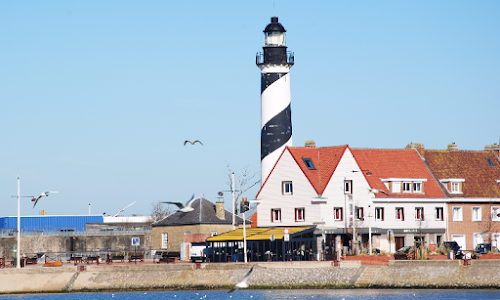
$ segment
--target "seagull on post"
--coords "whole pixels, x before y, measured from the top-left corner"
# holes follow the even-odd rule
[[[40,198],[44,197],[48,197],[49,195],[49,193],[59,193],[56,191],[45,191],[47,192],[42,192],[38,197],[34,198],[32,198],[32,201],[35,202],[33,208],[35,207],[37,203],[40,199]]]
[[[249,278],[250,278],[255,268],[255,265],[253,265],[249,272],[244,276],[242,280],[235,285],[228,293],[231,293],[239,289],[240,288],[247,288],[248,286],[247,282]]]
[[[388,193],[382,190],[376,189],[369,189],[368,188],[369,192],[374,193],[384,193],[382,194],[388,195]]]
[[[191,143],[193,146],[195,143],[199,143],[203,146],[202,142],[198,140],[193,141],[185,140],[184,145],[184,147],[187,143]]]

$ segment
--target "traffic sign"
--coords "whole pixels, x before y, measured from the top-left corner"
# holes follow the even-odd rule
[[[289,234],[289,228],[284,228],[283,232],[284,232],[285,235]]]
[[[140,238],[137,237],[133,237],[131,240],[132,244],[132,246],[140,246]]]
[[[289,241],[289,234],[285,234],[284,237],[284,241]]]

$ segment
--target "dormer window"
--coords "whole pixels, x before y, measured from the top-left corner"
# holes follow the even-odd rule
[[[302,158],[306,166],[309,170],[314,170],[316,169],[315,166],[312,161],[311,158],[305,157]]]
[[[462,194],[463,192],[463,183],[465,180],[466,179],[461,179],[453,178],[451,179],[441,179],[440,181],[446,189],[450,194]]]
[[[393,193],[424,193],[424,183],[428,180],[425,178],[381,178],[381,180],[389,190]]]

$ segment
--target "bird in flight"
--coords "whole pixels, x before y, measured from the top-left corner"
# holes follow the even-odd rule
[[[193,208],[189,206],[185,206],[183,203],[179,202],[161,202],[164,203],[169,204],[173,204],[179,207],[179,209],[178,211],[186,213],[189,212],[194,211],[194,208]]]
[[[34,198],[32,198],[32,201],[35,202],[33,208],[34,208],[41,197],[48,197],[49,195],[49,193],[59,193],[56,191],[45,191],[47,192],[42,192],[38,197]]]
[[[184,143],[184,147],[187,143],[191,143],[193,145],[198,142],[199,143],[203,146],[202,142],[198,140],[192,141],[186,140]]]
[[[382,190],[376,189],[369,189],[369,192],[374,193],[382,193],[386,195],[388,195],[388,193]]]
[[[249,278],[250,278],[255,268],[255,265],[253,265],[249,272],[244,276],[242,280],[235,285],[228,293],[231,293],[239,289],[240,288],[247,288],[248,286],[247,282]]]

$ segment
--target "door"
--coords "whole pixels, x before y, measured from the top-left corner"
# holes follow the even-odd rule
[[[395,237],[395,239],[396,251],[401,248],[404,247],[404,237]]]

